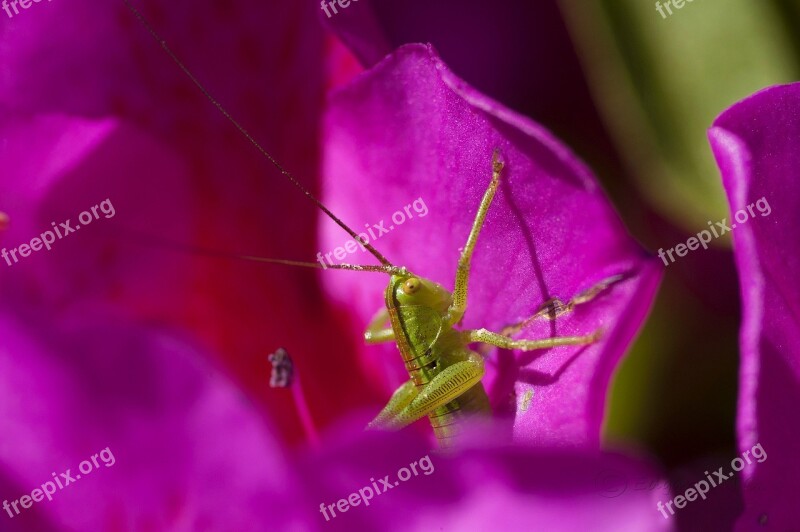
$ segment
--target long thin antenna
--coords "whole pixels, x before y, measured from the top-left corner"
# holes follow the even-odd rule
[[[392,266],[391,262],[380,253],[370,244],[360,238],[354,231],[335,215],[313,195],[287,170],[269,153],[264,149],[242,125],[232,117],[228,111],[216,100],[183,63],[138,10],[127,0],[122,0],[128,8],[182,71],[217,109],[227,119],[256,147],[259,152],[263,155],[296,187],[330,218],[349,234],[354,239],[362,245],[385,266]]]
[[[238,254],[206,249],[196,246],[171,241],[157,236],[149,235],[133,230],[123,228],[118,230],[125,234],[127,238],[139,244],[150,247],[157,246],[173,251],[179,251],[201,256],[240,260],[244,261],[286,265],[317,269],[345,270],[352,271],[385,273],[391,275],[406,275],[410,273],[406,268],[389,265],[330,264],[318,262],[304,262],[291,260],[267,258],[258,256]]]
[[[354,271],[377,272],[391,274],[401,274],[405,273],[403,268],[399,268],[392,265],[381,265],[383,266],[371,265],[339,264],[322,266],[320,263],[313,263],[279,259],[275,259],[252,256],[240,255],[233,255],[232,258],[249,261],[296,266],[319,269],[334,269]]]

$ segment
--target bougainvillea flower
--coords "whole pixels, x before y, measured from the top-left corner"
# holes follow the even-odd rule
[[[473,257],[468,306],[463,327],[496,330],[529,317],[548,299],[556,296],[564,302],[611,276],[626,276],[596,299],[553,321],[540,320],[517,335],[526,338],[583,335],[602,329],[602,340],[591,346],[558,348],[538,353],[505,352],[491,356],[485,386],[498,413],[517,413],[512,432],[518,439],[541,445],[598,445],[609,379],[651,305],[662,270],[628,235],[593,175],[561,144],[540,126],[488,99],[454,76],[429,46],[406,45],[332,96],[325,119],[324,195],[334,211],[345,212],[351,227],[374,234],[373,244],[392,261],[452,289],[459,249],[465,244],[478,204],[491,178],[491,153],[498,147],[507,166]],[[353,308],[362,325],[379,309],[386,279],[375,274],[328,272],[325,282],[331,297]],[[362,348],[363,357],[381,374],[380,365],[395,363],[385,382],[387,390],[401,384],[402,368],[394,346]],[[323,248],[333,251],[348,239],[331,222],[322,222]],[[345,262],[367,262],[370,256],[357,249]]]
[[[427,441],[412,434],[364,434],[357,428],[343,431],[346,437],[332,435],[327,451],[293,456],[284,450],[254,404],[242,399],[236,387],[188,342],[163,330],[147,329],[85,314],[66,324],[54,324],[25,304],[14,300],[14,315],[5,301],[0,311],[0,387],[4,396],[0,403],[5,437],[0,452],[4,466],[0,475],[1,500],[10,502],[0,517],[4,530],[360,530],[371,529],[394,530],[483,527],[500,522],[510,526],[530,522],[560,526],[559,530],[577,530],[591,523],[594,530],[667,530],[669,525],[655,510],[657,501],[668,499],[659,489],[605,493],[599,480],[610,474],[625,479],[656,478],[647,464],[620,456],[581,452],[482,447],[448,457],[430,453]],[[334,503],[390,474],[393,481],[401,468],[430,456],[405,483],[388,493],[376,492],[369,508],[362,506],[326,522],[318,506]],[[52,487],[51,498],[21,506],[18,501],[55,477],[63,483]]]
[[[56,323],[23,301],[5,298],[0,307],[0,422],[4,436],[0,448],[0,503],[9,502],[0,515],[2,530],[254,530],[253,522],[280,524],[291,516],[286,501],[295,497],[299,482],[290,469],[287,454],[253,402],[244,400],[237,386],[224,376],[192,343],[163,329],[135,326],[105,316],[77,313],[72,320]],[[36,489],[51,492],[45,499],[40,490],[38,502],[22,501]]]
[[[735,256],[740,278],[743,307],[743,321],[740,335],[741,355],[738,437],[740,451],[760,443],[769,458],[742,471],[745,510],[738,523],[739,530],[754,530],[761,524],[776,530],[796,529],[797,523],[797,494],[800,490],[800,467],[797,460],[797,443],[800,439],[800,420],[797,416],[797,405],[800,400],[800,290],[797,285],[800,268],[797,227],[800,197],[796,184],[796,173],[800,163],[800,83],[768,88],[732,106],[717,119],[708,134],[721,171],[730,204]]]
[[[0,448],[0,488],[19,497],[105,448],[114,463],[77,481],[57,499],[8,520],[13,527],[107,530],[323,528],[317,505],[333,494],[349,493],[414,448],[420,458],[427,441],[412,435],[358,435],[356,443],[319,455],[290,456],[281,441],[298,435],[289,393],[267,392],[266,353],[282,346],[292,352],[311,404],[323,420],[376,400],[372,388],[361,364],[381,351],[353,349],[364,322],[380,304],[381,280],[328,271],[327,290],[359,325],[335,317],[309,272],[234,263],[185,253],[189,247],[299,259],[314,257],[316,214],[284,180],[264,178],[264,161],[217,115],[120,4],[98,6],[79,2],[49,5],[4,27],[1,45],[15,53],[4,56],[0,86],[3,180],[0,184],[0,209],[9,215],[0,243],[14,250],[65,220],[74,220],[104,202],[113,209],[36,254],[0,268],[0,356],[5,432],[14,436]],[[521,331],[526,338],[602,332],[602,341],[584,348],[493,355],[487,385],[498,413],[517,413],[512,429],[523,447],[487,447],[450,458],[430,485],[378,503],[365,520],[405,529],[407,508],[418,509],[416,528],[531,521],[564,529],[669,527],[655,508],[657,492],[645,491],[611,499],[597,492],[597,478],[609,469],[637,478],[649,472],[642,463],[596,453],[609,378],[648,310],[659,278],[659,267],[629,238],[590,172],[545,130],[475,92],[452,75],[429,48],[418,45],[403,48],[334,96],[325,123],[326,199],[349,220],[398,225],[376,244],[396,261],[447,285],[488,176],[490,151],[499,147],[508,168],[475,257],[470,311],[464,325],[498,328],[529,316],[550,296],[566,300],[607,278],[622,278],[592,302],[553,322],[541,321]],[[322,86],[321,41],[304,13],[282,4],[199,7],[181,2],[144,12],[152,18],[201,79],[247,78],[213,93],[313,189]],[[323,250],[343,237],[325,221]],[[220,43],[205,40],[222,19],[226,23]]]
[[[657,503],[671,498],[657,483],[658,473],[644,461],[617,454],[575,449],[547,450],[498,444],[483,438],[471,437],[470,447],[451,453],[430,452],[428,443],[411,432],[396,434],[376,433],[354,437],[355,431],[349,431],[350,436],[336,441],[323,453],[301,464],[302,477],[306,480],[306,498],[314,505],[315,515],[309,517],[310,523],[319,523],[320,530],[528,530],[532,527],[545,530],[654,531],[674,529],[674,520],[664,518],[657,510]],[[363,490],[364,498],[343,513],[336,508],[339,501]],[[619,482],[608,492],[604,479],[613,477]],[[370,506],[362,504],[366,497]]]
[[[129,319],[177,327],[199,339],[208,353],[222,361],[243,389],[271,413],[285,437],[296,442],[303,437],[289,394],[266,387],[270,375],[266,355],[279,347],[287,347],[301,372],[317,424],[324,425],[364,401],[377,398],[359,369],[340,317],[326,304],[314,272],[238,262],[186,253],[189,246],[215,251],[301,259],[314,257],[316,210],[260,157],[191,84],[120,1],[99,4],[80,0],[69,3],[43,3],[0,26],[0,83],[2,179],[0,183],[0,210],[10,216],[8,231],[0,233],[0,244],[12,250],[56,224],[71,218],[73,227],[80,212],[110,198],[117,213],[12,267],[0,264],[2,290],[17,290],[57,313],[68,315],[89,307],[122,314]],[[264,145],[308,186],[315,189],[319,163],[317,139],[323,98],[322,38],[314,6],[303,9],[280,2],[243,2],[199,5],[180,1],[147,5],[142,9],[191,68]]]

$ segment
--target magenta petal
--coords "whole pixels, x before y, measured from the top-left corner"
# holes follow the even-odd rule
[[[431,43],[451,70],[486,95],[544,125],[552,126],[572,148],[604,166],[617,167],[615,152],[594,106],[586,79],[558,4],[555,0],[531,2],[465,2],[461,0],[406,0],[402,2],[388,2],[377,0],[360,0],[330,18],[322,17],[365,66],[372,67],[398,46],[410,43]]]
[[[93,310],[183,328],[224,362],[249,396],[274,414],[275,421],[290,442],[304,438],[289,392],[269,390],[267,354],[282,346],[290,350],[301,374],[316,425],[325,425],[369,398],[337,320],[323,298],[314,272],[210,257],[186,251],[187,245],[213,251],[295,259],[312,257],[318,246],[315,239],[316,209],[293,187],[217,112],[120,1],[100,3],[85,0],[34,3],[30,10],[0,25],[0,181],[0,211],[11,214],[10,230],[0,232],[0,246],[13,249],[49,229],[51,221],[66,220],[109,196],[117,210],[115,218],[98,222],[49,252],[36,254],[10,269],[0,261],[0,301],[11,291],[22,293],[54,313]],[[317,21],[318,6],[290,4],[276,0],[202,3],[180,0],[168,3],[133,0],[182,60],[235,117],[306,186],[316,192],[319,167],[319,129],[324,90],[323,33]]]
[[[582,450],[535,449],[484,444],[479,447],[448,454],[432,452],[420,440],[405,434],[359,436],[359,440],[331,445],[325,454],[301,466],[310,491],[309,499],[316,503],[311,519],[325,530],[390,530],[394,531],[465,530],[650,531],[669,530],[676,524],[675,518],[665,518],[658,510],[658,502],[671,499],[653,467],[643,461],[616,454]],[[373,492],[369,507],[360,502],[343,513],[318,510],[320,504],[334,504],[365,488]],[[379,491],[375,495],[373,480]]]
[[[796,528],[797,496],[800,491],[800,466],[797,460],[797,443],[800,439],[800,419],[797,408],[800,398],[800,293],[797,286],[800,269],[798,218],[800,195],[796,183],[797,170],[800,166],[800,83],[766,89],[734,105],[718,118],[709,134],[733,213],[750,206],[756,214],[744,224],[740,221],[733,233],[743,301],[743,323],[740,336],[741,348],[740,392],[738,420],[739,448],[744,452],[759,442],[770,458],[742,471],[746,509],[739,522],[739,530],[753,530],[764,518],[769,529],[787,530]],[[758,209],[757,201],[763,198],[761,206],[768,205],[770,209]]]
[[[601,342],[581,349],[565,347],[534,353],[499,353],[489,357],[486,385],[498,413],[517,411],[513,435],[531,443],[597,446],[609,379],[650,307],[662,269],[629,237],[593,175],[569,151],[541,127],[481,95],[454,76],[429,47],[408,44],[333,96],[326,118],[325,200],[358,231],[367,231],[382,220],[389,234],[376,235],[375,244],[389,259],[452,289],[459,249],[465,244],[476,209],[491,176],[491,153],[499,147],[507,164],[503,183],[488,216],[474,256],[465,327],[498,329],[532,315],[542,302],[556,295],[565,301],[611,275],[628,274],[628,278],[591,303],[554,322],[542,320],[520,334],[525,338],[583,334],[603,329]],[[331,296],[354,307],[363,325],[381,305],[386,278],[375,274],[329,272],[325,278]],[[386,388],[398,385],[403,377],[395,347],[364,348],[364,363],[376,368],[385,364],[394,368]],[[347,236],[330,222],[323,222],[323,253],[343,246]],[[358,249],[343,262],[370,263],[370,256]],[[522,400],[529,390],[534,395],[524,409]]]
[[[274,177],[264,176],[259,158],[235,157],[223,162],[227,149],[211,157],[215,171],[200,170],[203,153],[188,157],[129,122],[115,119],[90,120],[60,115],[41,115],[0,121],[0,159],[4,162],[0,185],[0,210],[10,215],[9,227],[0,233],[0,250],[9,253],[67,219],[75,229],[80,214],[108,198],[115,209],[112,218],[101,214],[95,222],[55,241],[50,250],[43,249],[15,263],[0,257],[0,301],[15,295],[53,315],[79,315],[88,311],[183,328],[208,347],[208,353],[224,360],[247,392],[273,413],[276,424],[292,439],[301,433],[290,395],[269,389],[268,353],[283,345],[291,351],[300,369],[316,421],[326,421],[364,400],[365,390],[355,387],[363,380],[346,368],[350,351],[344,342],[335,341],[335,318],[327,319],[313,272],[214,258],[185,251],[186,245],[216,251],[300,258],[313,255],[314,212],[299,193]],[[294,214],[306,206],[309,217],[276,234],[271,228],[281,227],[292,204]],[[309,335],[306,319],[311,314],[318,316],[317,335]],[[320,360],[317,354],[325,350],[333,356]],[[264,301],[281,301],[279,309]],[[297,298],[299,292],[316,294]],[[231,150],[239,139],[233,135]],[[233,180],[231,174],[248,178]]]
[[[0,308],[0,425],[4,437],[0,449],[0,499],[16,500],[69,469],[76,482],[56,491],[51,502],[42,501],[12,518],[2,511],[3,530],[9,525],[25,530],[41,529],[54,530],[263,530],[254,523],[279,523],[291,516],[289,502],[297,490],[280,447],[266,426],[261,414],[196,349],[165,332],[94,320],[85,315],[75,318],[80,324],[57,326],[42,318],[23,320]],[[80,477],[79,464],[108,447],[113,459]]]
[[[52,1],[6,21],[0,30],[0,47],[5,51],[0,59],[0,102],[5,108],[29,113],[60,112],[90,117],[120,115],[152,128],[192,137],[210,126],[219,128],[221,122],[189,81],[171,62],[122,1],[99,3],[88,0],[75,0],[68,5]],[[316,7],[291,5],[276,0],[205,3],[178,0],[164,4],[132,0],[185,62],[236,117],[246,116],[247,127],[261,140],[271,139],[277,145],[299,134],[306,138],[313,126],[307,119],[317,111],[321,78],[322,31],[315,22]]]

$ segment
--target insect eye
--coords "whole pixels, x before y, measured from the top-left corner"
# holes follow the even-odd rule
[[[420,287],[420,283],[418,279],[412,278],[405,281],[402,286],[402,289],[405,294],[412,294],[418,291]]]

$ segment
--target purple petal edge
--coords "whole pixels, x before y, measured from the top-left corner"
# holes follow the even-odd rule
[[[775,530],[796,528],[796,495],[800,490],[800,465],[796,459],[800,437],[800,419],[797,408],[800,396],[800,291],[796,285],[800,269],[798,213],[800,209],[800,193],[796,184],[796,170],[800,165],[800,83],[767,88],[732,106],[717,119],[708,134],[721,173],[733,214],[761,200],[768,206],[733,231],[735,259],[739,270],[743,308],[743,322],[740,334],[741,356],[739,408],[737,426],[740,451],[744,454],[760,444],[769,458],[746,466],[742,472],[745,510],[737,525],[737,530],[754,530],[765,524]]]

